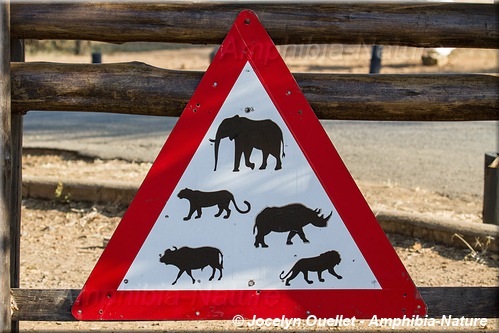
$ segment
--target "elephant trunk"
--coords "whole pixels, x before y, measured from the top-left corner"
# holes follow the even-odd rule
[[[220,141],[221,139],[217,133],[216,140],[210,139],[211,142],[214,142],[215,146],[214,147],[215,161],[214,170],[215,172],[217,168],[218,156]]]

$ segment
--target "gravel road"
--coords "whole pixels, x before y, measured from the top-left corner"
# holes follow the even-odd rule
[[[355,179],[381,184],[392,184],[407,188],[423,188],[451,196],[468,195],[481,197],[483,190],[484,153],[499,151],[498,122],[380,122],[334,121],[323,121],[324,127],[347,167]],[[71,112],[29,112],[25,118],[24,129],[24,146],[65,149],[72,150],[106,159],[120,158],[126,160],[152,162],[155,158],[175,124],[176,118]]]

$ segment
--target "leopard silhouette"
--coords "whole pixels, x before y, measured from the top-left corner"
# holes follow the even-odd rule
[[[187,199],[190,203],[190,207],[188,215],[182,219],[185,221],[190,220],[195,211],[197,213],[195,217],[197,219],[201,217],[202,213],[202,208],[205,208],[217,205],[219,210],[215,216],[215,217],[219,217],[225,210],[226,214],[222,217],[225,219],[229,219],[232,210],[229,207],[231,201],[235,208],[239,213],[244,214],[248,213],[252,207],[248,201],[243,202],[247,206],[246,210],[241,210],[236,203],[233,194],[227,190],[223,190],[211,192],[206,192],[185,188],[178,193],[178,197],[182,199]]]

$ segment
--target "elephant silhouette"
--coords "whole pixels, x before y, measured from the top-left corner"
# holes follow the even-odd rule
[[[216,171],[218,159],[220,141],[227,137],[234,142],[235,155],[234,156],[234,172],[239,171],[240,162],[243,154],[245,159],[245,165],[254,170],[255,164],[250,161],[251,154],[254,148],[262,151],[262,163],[260,167],[261,170],[266,169],[268,156],[271,155],[275,157],[276,161],[275,171],[282,168],[281,155],[281,144],[282,146],[282,157],[285,157],[282,131],[276,123],[269,119],[261,120],[254,120],[236,115],[233,117],[224,119],[219,126],[217,130],[215,139],[210,139],[214,144],[215,162],[214,171]]]

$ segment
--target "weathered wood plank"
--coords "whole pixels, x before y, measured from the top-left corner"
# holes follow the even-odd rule
[[[203,44],[220,44],[241,9],[251,9],[255,11],[276,44],[311,44],[324,43],[404,45],[426,47],[432,46],[490,48],[496,48],[498,44],[497,14],[497,4],[441,3],[350,3],[294,1],[267,3],[258,2],[248,3],[235,2],[215,3],[206,1],[193,3],[132,3],[66,3],[13,3],[12,8],[12,34],[14,38],[27,39],[81,39],[121,43],[131,41],[146,41]]]
[[[422,287],[417,289],[419,290],[428,307],[428,316],[432,318],[439,318],[443,316],[474,318],[497,318],[499,314],[499,287]],[[13,289],[12,292],[18,308],[13,314],[13,318],[20,321],[71,321],[75,320],[71,313],[71,307],[80,291],[76,289]]]
[[[10,36],[9,21],[10,3],[7,1],[0,1],[0,111],[0,332],[6,332],[11,330],[10,287],[10,253],[11,249],[10,234],[10,191],[12,167],[11,160],[11,108],[10,63]]]
[[[435,75],[366,75],[330,74],[295,74],[295,78],[319,119],[433,121],[499,120],[498,89],[499,77],[488,75]],[[63,111],[87,111],[167,116],[179,116],[191,97],[203,74],[199,72],[165,70],[139,63],[104,64],[99,65],[83,64],[21,63],[12,65],[12,106],[14,114],[32,110]]]
[[[499,318],[499,287],[422,287],[417,290],[419,290],[428,307],[428,316],[436,318],[446,316],[459,317],[463,316],[467,318]]]
[[[13,319],[20,321],[74,321],[75,319],[71,312],[71,308],[81,290],[76,289],[17,289],[12,289],[13,297],[18,309],[13,314]]]

